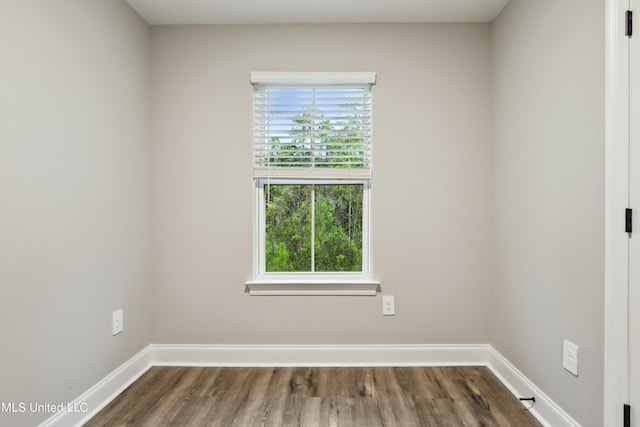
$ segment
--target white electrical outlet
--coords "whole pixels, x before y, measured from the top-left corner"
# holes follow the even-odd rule
[[[383,307],[383,315],[387,316],[391,316],[395,315],[395,305],[394,296],[390,295],[385,295],[382,297]]]
[[[112,333],[114,336],[122,332],[123,330],[123,311],[124,310],[120,309],[115,311],[112,314]]]
[[[567,340],[564,340],[563,345],[563,367],[569,372],[575,376],[578,376],[578,365],[579,357],[578,353],[579,347]]]

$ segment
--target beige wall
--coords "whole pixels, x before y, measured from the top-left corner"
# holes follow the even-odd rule
[[[154,313],[152,342],[171,344],[302,344],[485,343],[488,339],[490,248],[490,169],[491,91],[489,25],[403,25],[209,26],[152,27],[153,252]],[[396,317],[382,317],[380,297],[250,297],[244,291],[244,281],[251,278],[253,209],[252,170],[252,88],[249,82],[250,71],[291,71],[376,71],[379,83],[374,87],[374,166],[373,203],[374,275],[382,281],[382,293],[396,295]]]
[[[491,309],[491,343],[550,397],[584,426],[602,426],[603,375],[604,191],[604,3],[596,0],[540,1],[512,0],[492,26],[492,37],[495,96],[495,125],[493,165],[495,208],[495,276]],[[562,369],[562,339],[568,339],[580,347],[580,375],[576,378]]]
[[[32,402],[56,404],[71,401],[145,347],[150,342],[149,232],[148,71],[149,28],[121,1],[68,0],[63,2],[4,0],[0,17],[0,248],[0,402]],[[0,412],[0,425],[33,426],[52,415],[45,413],[12,415]],[[124,308],[125,332],[115,337],[111,335],[111,311]]]

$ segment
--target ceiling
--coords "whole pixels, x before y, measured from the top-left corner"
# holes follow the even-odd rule
[[[447,22],[491,22],[500,12],[509,0],[126,0],[145,21],[152,25],[189,24],[277,24],[300,23],[424,23]]]

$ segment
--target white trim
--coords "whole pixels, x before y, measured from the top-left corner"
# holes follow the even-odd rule
[[[153,361],[154,366],[227,366],[231,367],[298,366],[340,367],[377,366],[482,366],[486,364],[487,345],[480,345],[297,345],[152,345]]]
[[[605,310],[604,329],[604,419],[602,424],[606,427],[623,425],[622,414],[622,405],[628,401],[628,341],[628,239],[624,231],[623,209],[628,207],[629,176],[628,161],[629,119],[629,43],[624,34],[624,12],[629,6],[629,1],[607,0],[606,7],[606,96],[605,186],[605,295],[604,306]]]
[[[278,280],[257,280],[247,281],[246,285],[251,296],[376,296],[380,285],[380,281],[370,280],[310,280],[280,279]]]
[[[263,72],[255,71],[251,72],[250,79],[251,84],[376,84],[376,72]]]
[[[76,412],[72,413],[62,412],[44,422],[40,427],[64,426],[80,426],[86,422],[152,366],[268,367],[296,367],[300,366],[335,367],[461,366],[487,366],[516,397],[535,396],[536,402],[531,412],[543,425],[557,427],[575,427],[580,425],[574,420],[520,372],[489,344],[453,345],[169,345],[151,344],[71,403],[79,405],[86,403],[89,411],[84,413]]]
[[[39,427],[54,427],[81,426],[96,414],[143,374],[151,367],[151,346],[148,346],[104,378],[88,390],[66,406],[64,411],[57,413],[53,416],[42,423]],[[69,412],[68,408],[77,410]],[[85,407],[87,411],[83,411]]]
[[[557,427],[563,426],[572,427],[581,426],[576,421],[553,401],[532,382],[525,376],[495,349],[489,345],[487,365],[503,384],[517,397],[528,397],[535,396],[536,402],[531,408],[530,411],[543,425]]]

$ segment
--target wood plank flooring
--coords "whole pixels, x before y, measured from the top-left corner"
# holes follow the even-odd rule
[[[342,426],[349,427],[404,426],[514,426],[523,427],[542,426],[486,367],[317,368],[211,368],[189,367],[152,367],[112,402],[88,422],[85,426],[218,426],[271,426],[275,427],[296,426]]]

